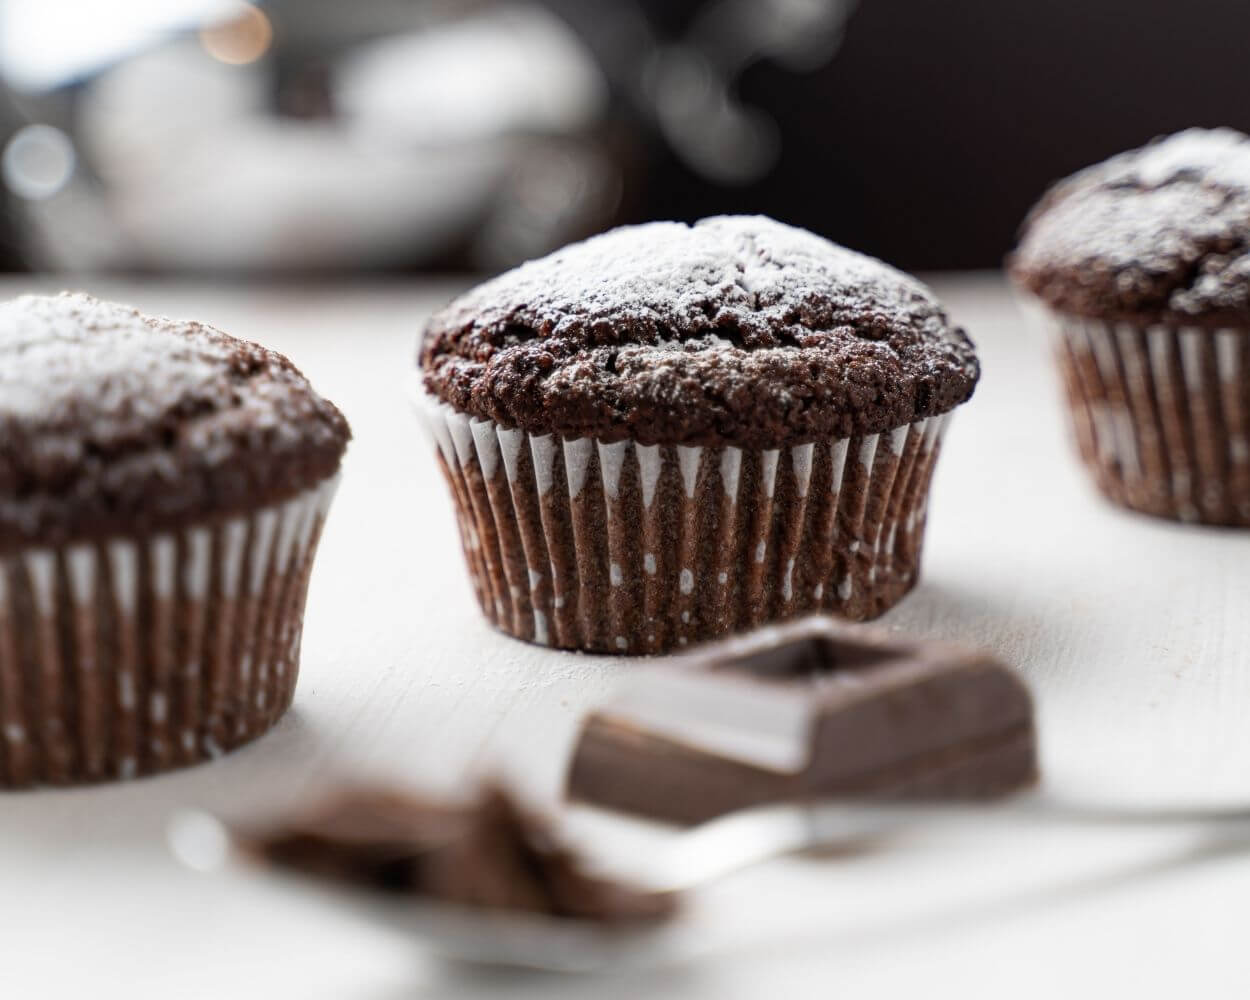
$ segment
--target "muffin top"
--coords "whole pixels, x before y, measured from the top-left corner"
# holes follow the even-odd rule
[[[533,433],[657,444],[725,445],[768,448],[886,430],[952,409],[972,395],[980,370],[971,343],[924,285],[886,265],[796,228],[761,217],[718,217],[690,225],[666,222],[616,229],[519,267],[466,293],[431,319],[419,352],[426,390],[463,412]]]
[[[132,309],[75,292],[52,296],[25,296],[0,304],[0,552],[31,544],[52,544],[177,527],[194,520],[246,510],[288,498],[333,475],[351,434],[342,413],[312,390],[306,379],[284,356],[200,324],[147,317]]]
[[[1058,311],[1100,319],[1213,327],[1250,324],[1250,138],[1230,129],[1189,129],[1080,172],[1054,186],[1028,216],[1019,247],[1009,264],[1017,282]]]

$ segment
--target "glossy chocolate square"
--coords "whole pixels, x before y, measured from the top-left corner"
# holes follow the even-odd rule
[[[712,645],[634,673],[614,699],[586,719],[569,771],[567,789],[570,799],[670,821],[690,823],[768,801],[846,797],[993,797],[1030,783],[1037,777],[1032,703],[1027,689],[1011,670],[984,653],[949,643],[905,640],[880,630],[813,617]]]

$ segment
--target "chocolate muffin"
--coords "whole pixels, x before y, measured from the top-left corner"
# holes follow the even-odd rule
[[[350,432],[342,414],[318,395],[285,357],[200,324],[157,319],[79,293],[51,297],[25,296],[0,305],[0,784],[68,783],[151,773],[213,757],[266,731],[290,703],[296,679],[305,592],[315,547]]]
[[[431,318],[419,352],[419,397],[457,508],[466,557],[485,616],[506,632],[541,643],[602,652],[651,653],[818,609],[862,619],[881,614],[916,583],[930,477],[948,414],[971,395],[980,373],[972,345],[923,285],[881,263],[794,228],[761,217],[721,217],[694,224],[660,223],[618,229],[524,265],[471,291]]]
[[[1250,138],[1229,129],[1194,129],[1160,140],[1080,172],[1052,188],[1027,218],[1019,248],[1010,260],[1010,272],[1055,336],[1059,361],[1080,453],[1104,494],[1130,509],[1176,519],[1237,526],[1250,526]]]

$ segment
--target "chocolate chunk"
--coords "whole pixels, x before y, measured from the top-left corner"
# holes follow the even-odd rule
[[[1036,780],[1036,758],[1031,700],[1027,689],[1010,670],[983,653],[946,643],[903,641],[881,631],[811,618],[702,648],[685,657],[634,674],[616,698],[587,719],[573,757],[566,788],[570,799],[677,823],[695,823],[744,807],[776,801],[847,797],[892,798],[986,798],[1002,795]]]
[[[349,787],[310,813],[266,834],[240,838],[246,851],[266,862],[310,875],[387,893],[433,898],[470,907],[525,911],[610,924],[642,923],[665,919],[675,913],[676,899],[670,894],[643,891],[590,874],[579,857],[559,842],[546,822],[522,808],[502,789],[491,787],[469,806],[426,801],[396,791]]]

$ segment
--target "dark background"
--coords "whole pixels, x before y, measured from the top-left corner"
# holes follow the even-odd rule
[[[842,48],[827,67],[802,76],[766,64],[749,69],[742,86],[744,99],[767,107],[782,125],[782,158],[771,176],[743,190],[712,189],[670,163],[650,190],[642,215],[691,219],[716,211],[758,211],[798,223],[909,269],[997,267],[1029,205],[1050,181],[1107,156],[1184,127],[1226,125],[1250,131],[1250,4],[1242,0],[863,0],[851,18]],[[656,14],[686,5],[649,0]]]
[[[1241,0],[1072,0],[859,0],[834,57],[815,70],[802,71],[765,60],[748,67],[736,86],[743,104],[765,110],[778,124],[780,157],[767,175],[742,185],[718,183],[685,166],[623,92],[624,63],[630,59],[625,30],[608,16],[613,4],[546,0],[547,5],[573,27],[604,68],[613,92],[604,132],[623,165],[620,202],[596,226],[661,218],[691,219],[722,212],[761,212],[808,228],[914,271],[998,267],[1027,208],[1052,180],[1158,135],[1195,125],[1250,127],[1250,2]],[[303,27],[332,12],[339,35],[385,33],[388,18],[403,16],[405,4],[389,0],[370,5],[290,0],[265,5],[279,24],[301,29],[277,33],[276,75],[324,55],[325,40]],[[700,4],[689,0],[640,0],[656,40],[680,39]],[[7,193],[0,224],[0,267],[15,270],[33,266],[20,238],[13,199]],[[458,247],[448,247],[438,258],[398,263],[400,270],[473,267]],[[0,130],[10,130],[21,118],[12,105],[0,120]]]

